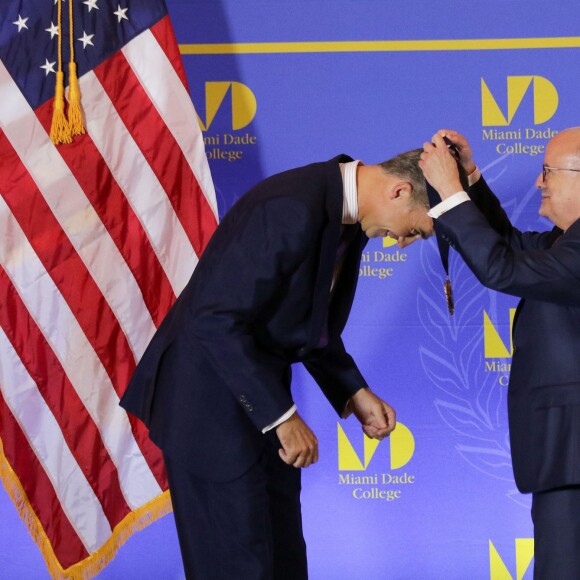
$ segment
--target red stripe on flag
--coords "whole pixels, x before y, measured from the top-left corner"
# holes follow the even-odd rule
[[[166,16],[149,29],[159,44],[163,49],[177,74],[183,84],[189,92],[187,77],[183,67],[182,60],[174,31],[169,16]]]
[[[0,395],[0,434],[4,450],[4,455],[18,479],[27,497],[28,502],[35,513],[62,567],[66,568],[88,557],[89,555],[61,507],[59,499],[48,477],[17,422],[14,418],[3,397]],[[28,514],[24,513],[24,518],[32,529],[33,520],[26,518]],[[20,506],[18,500],[15,505]]]
[[[119,482],[118,472],[103,444],[96,426],[66,375],[61,364],[35,323],[15,289],[4,269],[0,265],[0,300],[4,304],[11,304],[11,309],[4,308],[0,309],[0,324],[46,403],[59,425],[65,440],[79,466],[102,506],[112,529],[131,511],[125,500]],[[95,462],[99,467],[95,471]]]
[[[117,393],[121,397],[136,366],[134,356],[114,314],[56,219],[5,135],[0,131],[0,157],[7,162],[3,167],[10,168],[10,173],[0,170],[0,191],[38,256],[76,318],[108,374]],[[160,450],[150,441],[146,427],[140,422],[131,419],[132,429],[136,440],[149,466],[162,489],[167,489],[167,482]]]
[[[216,226],[216,219],[187,161],[181,152],[173,136],[132,70],[123,54],[119,52],[93,70],[95,73],[144,156],[162,185],[197,255],[201,255]],[[143,123],[143,118],[147,118],[147,123]]]
[[[44,198],[4,134],[0,134],[0,158],[6,159],[12,170],[10,177],[4,172],[0,173],[0,191],[37,255],[70,308],[118,392],[119,385],[126,385],[135,369],[136,363],[128,342],[115,316],[97,285],[61,227]]]
[[[140,222],[102,157],[89,136],[76,137],[72,144],[59,146],[58,151],[70,169],[116,245],[132,273],[142,293],[146,305],[156,326],[160,324],[167,311],[177,298]],[[49,132],[52,118],[52,100],[35,110],[43,127]],[[115,384],[126,385],[127,381],[123,379]],[[90,94],[83,97],[90,100]]]

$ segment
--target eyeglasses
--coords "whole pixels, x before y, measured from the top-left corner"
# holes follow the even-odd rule
[[[546,181],[546,178],[549,172],[562,171],[567,171],[580,172],[580,169],[562,168],[548,166],[544,164],[542,167],[542,177],[543,181]]]

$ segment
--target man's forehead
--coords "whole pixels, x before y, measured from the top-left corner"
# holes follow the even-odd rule
[[[580,152],[580,134],[577,139],[572,135],[561,134],[550,141],[546,149],[545,157],[545,161],[548,165],[576,158]]]

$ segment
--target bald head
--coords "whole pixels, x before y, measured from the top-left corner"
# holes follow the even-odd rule
[[[557,226],[565,231],[576,221],[580,219],[580,127],[573,127],[562,131],[552,138],[547,146],[544,161],[544,170],[538,177],[536,183],[542,193],[542,204],[538,213],[548,218]]]
[[[580,161],[580,127],[572,127],[564,130],[555,135],[547,146],[554,149],[557,154],[565,156],[570,162],[576,161]]]

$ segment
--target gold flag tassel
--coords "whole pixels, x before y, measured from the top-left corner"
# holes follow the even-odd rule
[[[56,145],[63,143],[72,143],[72,137],[69,124],[65,114],[64,95],[64,73],[62,69],[62,0],[57,0],[58,22],[58,70],[56,74],[56,78],[55,95],[53,107],[53,113],[50,134],[50,139]]]
[[[69,92],[68,96],[69,100],[68,119],[72,136],[85,134],[81,105],[80,101],[81,97],[77,74],[77,68],[74,59],[74,36],[73,13],[73,0],[69,0],[69,22],[70,44],[69,79]]]

